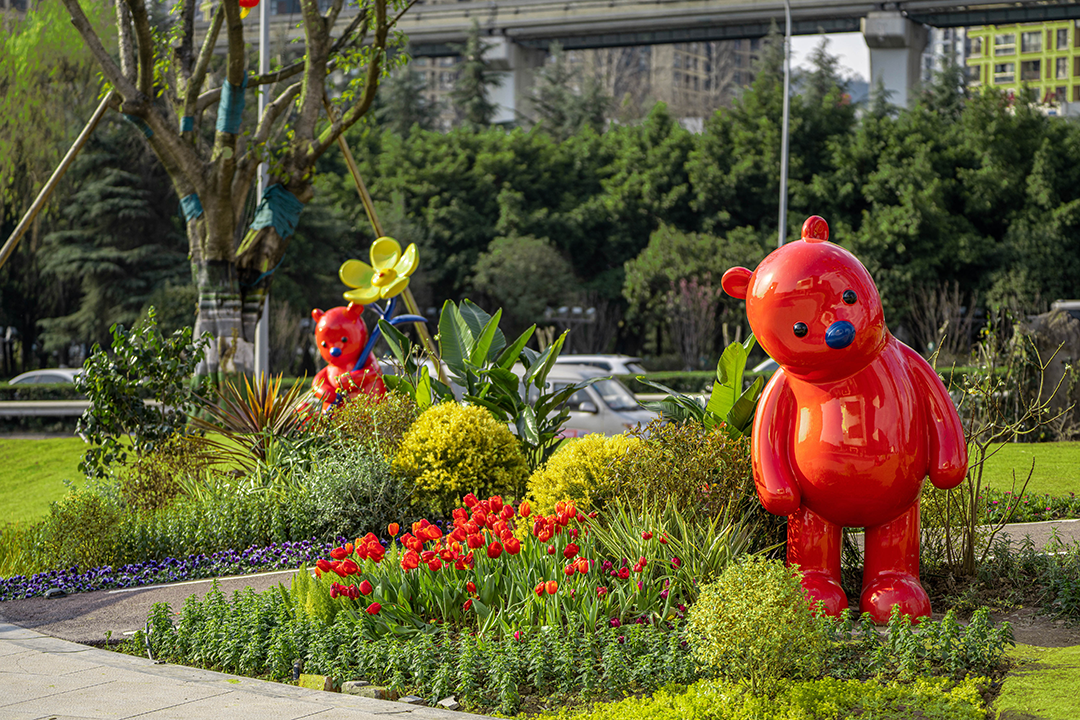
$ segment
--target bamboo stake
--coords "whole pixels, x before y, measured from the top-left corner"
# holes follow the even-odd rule
[[[94,130],[115,96],[115,90],[110,90],[103,99],[88,123],[73,144],[61,162],[40,192],[32,205],[16,228],[0,250],[0,269],[4,265],[17,246],[22,237],[29,228],[59,182]]]
[[[372,199],[360,174],[353,155],[342,133],[337,139],[338,144],[342,151],[348,168],[355,182],[361,202],[370,221],[377,238],[384,236],[381,224],[377,216]],[[436,365],[438,377],[441,382],[448,384],[437,349],[425,323],[414,323],[422,343],[433,359]],[[410,289],[406,288],[402,293],[402,297],[409,312],[417,315],[421,314]],[[333,119],[332,107],[324,97],[324,102],[328,115]]]

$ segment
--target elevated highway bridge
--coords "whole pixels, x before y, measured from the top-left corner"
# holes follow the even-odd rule
[[[490,58],[509,74],[514,96],[521,96],[550,44],[557,41],[566,49],[580,49],[757,38],[767,34],[772,23],[784,30],[784,0],[491,0],[472,2],[419,2],[404,15],[398,27],[409,37],[410,51],[414,56],[443,56],[455,54],[452,45],[462,43],[475,20],[492,46]],[[919,79],[919,59],[926,42],[926,27],[953,27],[1080,19],[1080,0],[911,0],[881,3],[835,0],[790,0],[793,35],[862,31],[870,51],[872,83],[881,78],[895,103],[906,106],[909,90]],[[299,8],[298,0],[275,0],[271,7],[271,37],[298,35],[290,10]]]

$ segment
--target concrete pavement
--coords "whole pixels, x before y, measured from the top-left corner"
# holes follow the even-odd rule
[[[387,717],[426,720],[475,720],[483,716],[303,688],[175,665],[158,664],[146,658],[135,657],[58,639],[7,623],[0,623],[0,718],[7,720],[73,720],[138,718],[148,720],[207,720],[257,717],[261,720],[292,720],[302,718],[325,720],[380,720]]]

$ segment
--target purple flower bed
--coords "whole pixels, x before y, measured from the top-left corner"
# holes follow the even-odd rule
[[[209,555],[194,554],[181,559],[173,558],[129,564],[116,568],[105,566],[79,573],[76,567],[39,573],[29,577],[18,575],[0,580],[0,602],[43,595],[47,589],[56,587],[70,593],[107,589],[126,588],[219,576],[248,574],[253,572],[294,568],[306,563],[312,564],[329,553],[336,544],[319,542],[312,539],[258,547],[252,546],[242,551],[226,550]]]

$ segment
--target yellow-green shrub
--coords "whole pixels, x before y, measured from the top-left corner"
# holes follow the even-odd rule
[[[121,498],[126,506],[138,510],[157,510],[170,504],[184,489],[183,478],[196,479],[212,461],[208,446],[201,438],[176,434],[147,453],[133,458],[127,465],[120,468],[118,487]]]
[[[392,467],[415,478],[416,494],[413,501],[433,511],[446,513],[459,505],[463,496],[470,492],[482,497],[498,494],[519,499],[523,496],[528,469],[517,440],[507,427],[497,421],[482,407],[447,402],[433,406],[422,413],[404,436]]]
[[[813,675],[818,669],[827,643],[824,622],[814,617],[809,599],[800,583],[800,573],[777,560],[767,560],[760,556],[748,556],[729,566],[716,581],[703,587],[696,602],[689,610],[689,640],[696,659],[719,675],[733,681],[748,681],[754,695],[770,690],[778,679]]]
[[[535,502],[535,509],[544,514],[550,514],[558,501],[573,500],[577,508],[585,511],[602,510],[615,493],[612,469],[613,463],[641,442],[637,437],[618,435],[609,438],[599,434],[591,434],[582,438],[565,442],[546,464],[533,473],[529,480],[529,495]]]
[[[569,710],[558,712],[557,720],[728,720],[788,720],[792,718],[823,720],[847,720],[851,718],[922,718],[940,720],[982,720],[986,715],[980,688],[988,682],[985,678],[968,678],[955,685],[942,678],[921,678],[912,683],[825,679],[785,684],[768,697],[747,694],[743,685],[706,680],[698,682],[681,691],[678,687],[662,690],[649,697],[632,697],[620,702],[596,704],[591,711],[579,714]]]

